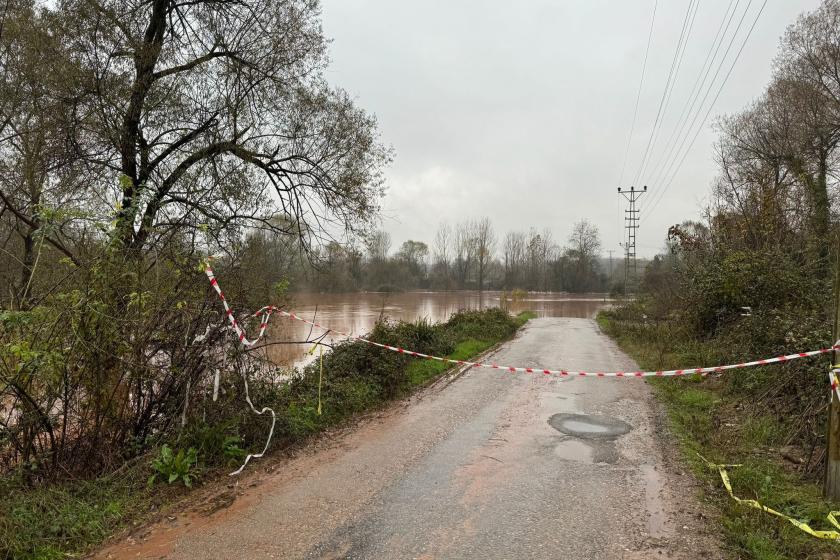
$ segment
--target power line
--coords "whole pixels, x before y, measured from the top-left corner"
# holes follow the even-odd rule
[[[695,6],[694,0],[691,0],[685,14],[678,42],[660,102],[658,108],[653,127],[650,135],[638,170],[634,178],[633,183],[637,183],[650,151],[651,145],[663,114],[663,110],[666,105],[666,99],[670,99],[669,92],[672,86],[672,81],[676,82],[676,74],[678,71],[678,60],[681,61],[680,53],[681,54],[684,41],[687,42],[686,32],[690,20],[693,26],[693,20],[691,17],[692,11]],[[699,0],[697,0],[697,4],[699,5]]]
[[[698,0],[694,8],[689,25],[687,34],[678,60],[675,74],[663,108],[662,119],[658,128],[654,130],[653,140],[651,147],[650,156],[652,157],[656,150],[659,135],[664,124],[668,108],[676,86],[677,78],[684,57],[687,50],[687,46],[696,16],[699,9],[699,0]],[[641,173],[637,176],[636,181],[639,181],[642,176],[647,174],[647,168],[652,159],[648,159],[643,162]]]
[[[738,7],[740,0],[731,0],[720,23],[715,36],[693,85],[690,89],[690,93],[671,134],[666,143],[667,148],[654,166],[650,177],[654,178],[650,183],[658,184],[660,180],[664,179],[663,172],[667,163],[672,159],[677,144],[677,140],[683,136],[684,130],[701,92],[705,87],[708,76],[713,66]]]
[[[744,49],[768,1],[764,0],[753,21],[715,96],[708,108],[700,125],[694,135],[687,149],[684,153],[673,173],[671,175],[670,179],[661,190],[664,190],[670,187],[697,138],[721,93]],[[648,214],[652,212],[661,200],[663,196],[659,196],[654,202]]]
[[[657,7],[658,5],[658,0],[655,0],[653,10],[645,54],[643,64],[635,105],[631,126],[620,174],[619,184],[623,183],[623,176],[625,172],[629,151],[631,145],[635,127],[640,99],[645,75],[647,62],[652,38]]]
[[[766,0],[760,9],[738,52],[727,74],[721,83],[717,93],[686,150],[680,159],[680,154],[693,129],[696,122],[703,110],[706,100],[711,92],[736,39],[752,4],[753,0],[749,1],[739,20],[735,30],[718,65],[693,118],[686,131],[685,135],[678,144],[672,159],[665,168],[662,178],[665,187],[661,188],[652,202],[652,208],[658,204],[686,157],[703,126],[732,69],[747,41],[758,18],[766,5]],[[664,182],[671,175],[670,181]]]
[[[706,100],[711,92],[723,66],[730,52],[753,1],[749,0],[747,5],[739,20],[738,24],[719,62],[716,70],[694,115],[682,140],[678,143],[672,159],[665,168],[662,178],[663,180],[670,174],[673,167],[677,160],[682,149],[701,113]],[[661,197],[664,196],[664,189],[659,189],[658,196],[654,202],[655,205]],[[702,128],[703,123],[699,124]]]

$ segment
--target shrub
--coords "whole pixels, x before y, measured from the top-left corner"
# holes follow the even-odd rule
[[[237,426],[231,418],[213,425],[203,421],[189,423],[184,431],[177,440],[186,447],[197,450],[197,461],[206,466],[213,466],[223,464],[227,465],[239,461],[245,457],[246,453],[242,448],[243,440],[238,434]]]
[[[181,448],[176,454],[172,450],[168,445],[165,444],[161,447],[159,455],[152,463],[152,467],[155,472],[149,478],[148,483],[151,487],[159,478],[171,484],[181,480],[186,487],[191,487],[193,480],[196,476],[197,452],[194,447],[190,447],[186,452]]]

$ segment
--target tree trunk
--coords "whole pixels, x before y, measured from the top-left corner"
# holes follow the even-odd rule
[[[824,493],[826,497],[836,501],[840,501],[840,399],[833,389],[830,394],[830,400],[827,439],[826,470],[825,476]],[[840,336],[840,237],[834,243],[836,252],[835,261],[834,296],[834,317],[832,333],[833,341],[837,341]],[[832,354],[832,366],[840,363],[840,353],[836,349]]]
[[[824,489],[825,497],[831,500],[840,501],[840,401],[833,390],[831,393],[831,404],[829,410],[828,443],[826,466],[826,475]]]
[[[121,207],[117,215],[115,237],[125,248],[129,248],[133,252],[139,252],[135,243],[134,222],[139,213],[138,202],[143,184],[148,176],[148,169],[138,169],[138,151],[142,141],[141,124],[144,114],[145,100],[155,80],[154,73],[160,54],[167,26],[168,0],[153,0],[152,9],[142,42],[136,48],[134,54],[135,75],[129,102],[122,119],[119,138],[119,148],[123,181],[121,185],[122,194]]]
[[[814,206],[812,220],[816,246],[816,253],[819,259],[821,268],[828,273],[829,267],[829,241],[830,207],[827,182],[828,150],[822,150],[819,155],[817,176],[812,183],[812,198]]]

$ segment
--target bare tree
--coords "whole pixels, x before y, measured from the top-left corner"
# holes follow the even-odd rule
[[[840,65],[840,3],[836,0],[825,0],[817,10],[802,16],[788,30],[782,40],[782,47],[776,61],[776,73],[768,95],[780,95],[786,103],[794,107],[796,116],[787,139],[786,163],[802,182],[810,198],[811,212],[810,226],[817,242],[814,250],[823,265],[823,270],[828,271],[828,239],[830,219],[830,201],[828,191],[828,179],[831,173],[830,166],[840,143]]]
[[[388,257],[392,243],[390,234],[382,230],[376,230],[367,237],[366,242],[368,256],[371,261],[380,263],[386,261]]]
[[[569,236],[569,246],[566,252],[572,264],[574,271],[570,288],[574,291],[584,291],[592,289],[593,285],[592,281],[596,275],[598,265],[597,261],[601,248],[601,244],[597,227],[587,220],[582,220],[575,223]]]
[[[547,291],[549,287],[549,263],[554,247],[551,231],[546,228],[541,234],[534,229],[531,229],[528,235],[527,250],[527,257],[532,289]]]
[[[436,231],[434,242],[435,260],[437,264],[443,265],[444,268],[448,268],[452,239],[452,231],[449,225],[445,222],[441,222]]]
[[[505,235],[503,243],[504,271],[504,279],[505,287],[509,288],[522,287],[520,284],[523,280],[522,275],[526,260],[526,237],[523,232],[511,231]]]
[[[485,274],[489,263],[492,260],[496,242],[496,236],[489,218],[486,217],[476,222],[472,225],[478,272],[478,288],[480,291],[484,289],[485,279]]]
[[[599,236],[598,228],[588,220],[584,219],[575,223],[569,237],[569,242],[572,249],[579,255],[587,260],[591,260],[597,257],[601,249],[601,244]]]
[[[470,222],[460,223],[455,227],[454,241],[455,253],[454,265],[456,272],[456,278],[458,287],[463,289],[466,285],[476,255],[475,238],[472,232],[472,228]]]

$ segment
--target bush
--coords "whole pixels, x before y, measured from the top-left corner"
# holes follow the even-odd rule
[[[108,255],[86,267],[73,270],[77,288],[46,296],[30,310],[0,313],[0,421],[8,426],[0,451],[0,472],[20,471],[32,485],[69,474],[88,476],[106,472],[151,446],[171,429],[188,389],[195,393],[209,370],[207,348],[217,346],[225,331],[207,328],[216,315],[203,310],[208,288],[202,273],[183,259],[161,259],[155,263],[124,261]],[[205,335],[204,345],[192,344],[198,335]]]
[[[161,447],[159,455],[152,463],[152,467],[155,472],[151,476],[148,481],[149,486],[153,485],[158,479],[166,481],[167,484],[171,484],[181,480],[185,486],[192,487],[192,482],[196,476],[197,452],[194,447],[190,447],[186,452],[181,448],[176,454],[168,445],[165,444]]]
[[[197,451],[197,462],[204,466],[230,465],[244,459],[246,452],[242,448],[243,440],[238,434],[237,426],[231,418],[216,424],[209,424],[203,420],[189,423],[177,441],[181,442],[184,447],[193,448]]]

